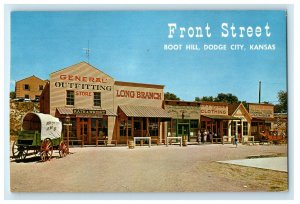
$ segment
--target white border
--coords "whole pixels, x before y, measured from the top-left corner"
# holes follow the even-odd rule
[[[298,72],[295,68],[297,62],[294,63],[294,44],[299,45],[297,38],[294,39],[294,14],[299,14],[294,1],[248,1],[240,5],[235,4],[242,2],[230,1],[226,1],[233,4],[226,4],[220,5],[224,1],[214,1],[214,0],[203,2],[211,5],[191,5],[197,1],[187,0],[180,4],[174,5],[167,5],[165,1],[158,1],[154,0],[146,3],[156,3],[156,5],[143,5],[138,1],[127,1],[127,5],[112,5],[123,2],[109,1],[104,1],[108,5],[87,5],[87,3],[96,3],[98,2],[89,0],[78,2],[82,5],[63,5],[67,1],[55,0],[53,1],[46,1],[47,4],[37,5],[34,3],[41,3],[38,1],[27,1],[27,3],[33,3],[34,5],[25,4],[9,5],[4,5],[4,13],[1,17],[1,22],[4,22],[5,29],[0,36],[5,46],[4,53],[1,53],[4,59],[1,67],[4,67],[4,76],[2,73],[0,80],[4,82],[0,97],[6,99],[9,97],[10,61],[10,27],[9,22],[10,12],[14,10],[193,10],[197,9],[206,10],[263,10],[286,9],[289,15],[288,28],[288,53],[289,69],[288,75],[289,79],[288,84],[289,108],[289,133],[291,139],[289,141],[289,158],[290,162],[289,171],[289,192],[283,193],[150,193],[125,193],[92,193],[76,194],[64,193],[60,194],[48,193],[11,193],[9,189],[9,161],[8,157],[9,147],[8,143],[6,139],[9,134],[9,100],[1,100],[1,112],[5,114],[1,119],[1,124],[0,129],[4,130],[3,140],[0,144],[1,153],[4,157],[4,167],[1,162],[1,169],[4,169],[4,192],[3,199],[6,200],[14,199],[19,200],[53,199],[58,200],[70,199],[83,200],[129,200],[133,199],[140,200],[148,199],[163,200],[234,200],[273,200],[290,199],[295,201],[300,198],[295,191],[294,195],[294,189],[299,189],[295,181],[299,180],[299,176],[293,172],[299,172],[294,163],[294,157],[296,154],[293,143],[297,144],[299,140],[297,137],[293,138],[295,132],[300,133],[299,128],[295,127],[294,124],[299,124],[297,120],[295,110],[298,114],[299,108],[294,107],[294,97],[298,99],[299,95],[293,91],[298,82],[293,78],[298,76]],[[3,3],[23,3],[23,1],[5,1]],[[275,5],[270,5],[270,3],[282,3]],[[284,3],[289,3],[294,5],[287,5]],[[300,36],[295,33],[295,37]],[[255,5],[248,3],[257,3]]]

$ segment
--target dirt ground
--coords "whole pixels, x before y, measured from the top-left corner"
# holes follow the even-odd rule
[[[10,187],[12,192],[247,192],[288,191],[288,173],[276,171],[218,163],[216,161],[240,159],[255,155],[262,155],[287,156],[287,145],[241,145],[236,148],[229,144],[206,144],[204,145],[190,145],[187,147],[181,147],[177,145],[167,146],[138,146],[134,149],[128,149],[128,147],[78,147],[70,149],[70,154],[64,158],[59,158],[58,151],[54,151],[52,161],[45,162],[41,162],[39,157],[32,156],[21,162],[17,162],[12,158],[10,162]]]

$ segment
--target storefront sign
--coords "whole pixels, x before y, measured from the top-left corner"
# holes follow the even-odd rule
[[[69,75],[61,74],[58,78],[62,81],[56,81],[54,84],[55,87],[60,88],[77,89],[84,90],[88,90],[95,91],[93,90],[102,91],[112,91],[112,86],[108,85],[104,85],[109,82],[107,78],[85,76],[75,75]]]
[[[130,98],[147,99],[162,100],[162,95],[161,93],[153,92],[134,91],[128,90],[116,90],[116,97]]]
[[[215,105],[202,105],[201,104],[200,109],[201,114],[208,115],[228,115],[228,108],[227,106]]]
[[[106,114],[106,111],[105,110],[101,110],[85,109],[73,109],[73,114],[78,115],[96,116],[102,116]]]
[[[249,104],[249,114],[254,117],[261,117],[265,118],[270,117],[274,117],[274,106],[270,105],[251,104]]]
[[[172,117],[173,118],[178,118],[182,119],[182,117],[183,115],[185,119],[198,119],[200,118],[200,114],[199,107],[197,106],[181,106],[169,105],[165,105],[165,110],[169,111],[168,112]]]

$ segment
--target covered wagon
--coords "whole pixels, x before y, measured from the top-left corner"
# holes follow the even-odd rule
[[[65,157],[68,153],[68,147],[64,141],[62,135],[62,123],[59,119],[48,114],[30,112],[26,114],[23,118],[22,123],[22,130],[18,134],[16,141],[14,141],[12,148],[12,153],[14,158],[18,159],[25,159],[28,154],[28,151],[34,151],[35,154],[40,154],[41,160],[44,161],[50,160],[52,156],[54,150],[59,150],[60,157]]]

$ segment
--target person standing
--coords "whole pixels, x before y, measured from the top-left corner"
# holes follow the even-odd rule
[[[201,142],[201,132],[199,128],[198,132],[198,136],[197,134],[198,138],[198,144],[202,143]]]
[[[236,134],[234,134],[234,145],[236,145],[236,149],[238,144],[238,139]]]
[[[207,139],[207,135],[208,133],[206,129],[205,130],[203,133],[203,143],[205,143]]]

